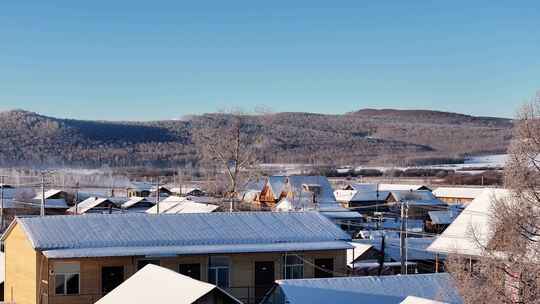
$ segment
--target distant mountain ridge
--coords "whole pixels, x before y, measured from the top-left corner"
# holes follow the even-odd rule
[[[386,163],[390,161],[414,161],[418,159],[443,158],[474,154],[504,152],[511,138],[512,120],[503,118],[479,117],[455,113],[422,110],[365,109],[340,115],[287,112],[266,115],[264,125],[254,118],[249,121],[266,140],[268,146],[260,157],[262,162],[292,162],[338,164]],[[198,127],[197,120],[212,119],[218,114],[193,115],[189,119],[146,122],[120,122],[61,119],[21,110],[0,112],[0,166],[55,165],[98,167],[106,164],[112,166],[136,166],[147,165],[168,167],[198,162],[199,156],[192,140],[192,130]]]

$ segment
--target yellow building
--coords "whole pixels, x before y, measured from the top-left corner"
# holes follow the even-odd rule
[[[254,303],[263,297],[275,280],[297,278],[315,278],[339,276],[346,272],[346,250],[352,247],[347,243],[350,237],[318,212],[248,212],[244,213],[228,213],[157,215],[135,214],[30,217],[15,219],[3,236],[6,263],[4,293],[6,302],[14,302],[18,304],[35,303],[93,303],[116,287],[146,264],[157,264],[197,279],[217,285],[245,303]]]

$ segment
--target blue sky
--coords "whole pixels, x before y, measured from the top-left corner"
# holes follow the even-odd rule
[[[262,105],[274,111],[305,111],[325,113],[342,113],[363,108],[421,108],[452,111],[478,115],[512,117],[519,106],[540,88],[540,1],[303,1],[142,1],[130,0],[54,1],[8,0],[0,3],[0,110],[20,108],[54,116],[75,118],[144,120],[177,118],[187,114],[210,112],[232,108],[252,109]]]

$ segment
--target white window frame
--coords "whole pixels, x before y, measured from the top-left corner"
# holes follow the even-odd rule
[[[60,296],[76,296],[81,294],[81,278],[80,263],[54,263],[53,266],[54,288],[54,294]],[[78,289],[77,293],[67,294],[67,288],[68,276],[72,275],[77,275],[78,279],[77,281]],[[56,290],[57,276],[62,275],[64,276],[63,285],[63,293],[57,293]]]
[[[231,282],[231,264],[230,257],[226,256],[213,256],[215,257],[210,256],[208,262],[208,282],[211,282],[210,275],[210,270],[215,270],[215,274],[214,281],[216,283],[212,283],[221,288],[230,288]],[[219,270],[222,269],[226,269],[228,270],[227,275],[227,286],[219,286]],[[211,262],[212,258],[225,258],[229,261],[227,266],[211,266]]]
[[[299,255],[292,254],[290,255],[284,255],[283,258],[283,262],[282,275],[283,279],[301,279],[305,278],[305,262],[303,261],[303,257]],[[291,277],[287,278],[288,274],[293,273],[293,272],[287,270],[296,267],[302,267],[302,277],[300,278],[293,278]],[[298,259],[303,262],[300,264],[287,264],[287,257],[294,257]]]
[[[55,289],[55,295],[62,296],[75,296],[80,295],[81,280],[81,276],[80,272],[59,272],[54,274],[55,286],[54,291]],[[69,275],[77,275],[78,277],[78,292],[76,293],[68,294],[67,291],[67,281]],[[57,277],[58,275],[62,275],[64,276],[63,287],[63,293],[57,293],[57,289],[56,285],[57,281]]]

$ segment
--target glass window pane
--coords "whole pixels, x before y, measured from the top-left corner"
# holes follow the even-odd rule
[[[64,290],[65,284],[64,285],[65,277],[63,274],[58,274],[56,275],[55,276],[55,293],[60,295],[64,294]]]
[[[71,275],[66,275],[66,294],[79,294],[79,274],[69,274]]]
[[[229,269],[227,268],[220,268],[218,271],[218,284],[217,284],[219,287],[226,288],[229,286],[228,278],[229,274]]]
[[[216,270],[211,268],[209,270],[209,277],[208,279],[209,283],[216,285]]]
[[[303,266],[294,266],[292,270],[293,278],[296,279],[302,279],[303,277]]]

